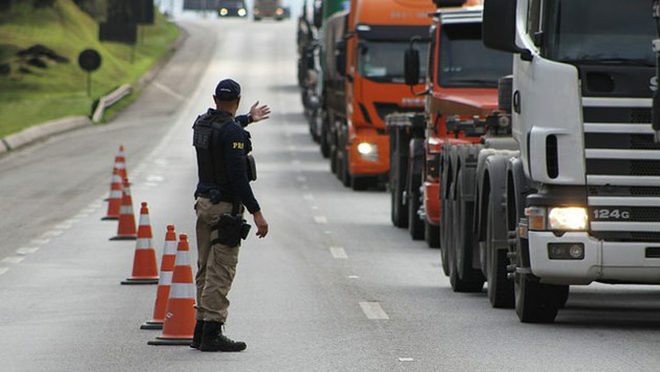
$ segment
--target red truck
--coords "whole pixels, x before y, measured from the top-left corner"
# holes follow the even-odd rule
[[[392,221],[395,226],[408,228],[413,239],[425,239],[430,247],[440,247],[442,233],[440,227],[442,195],[453,191],[441,188],[442,173],[453,174],[448,168],[443,166],[440,155],[444,146],[448,144],[472,144],[481,142],[485,130],[484,123],[485,117],[498,107],[497,83],[500,77],[508,74],[511,69],[511,55],[486,49],[481,42],[482,1],[452,1],[434,0],[439,9],[434,14],[428,55],[426,83],[426,106],[423,114],[392,114],[387,119],[391,147],[389,187],[391,194]],[[446,255],[447,250],[443,249],[443,269],[449,274]],[[407,60],[415,49],[414,43],[406,54]],[[415,78],[414,74],[405,79]]]

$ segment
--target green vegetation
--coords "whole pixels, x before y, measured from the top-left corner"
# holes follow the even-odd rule
[[[30,2],[15,2],[8,14],[0,14],[0,64],[10,63],[11,71],[8,75],[0,75],[0,137],[42,122],[72,115],[89,115],[93,100],[125,83],[133,84],[157,61],[167,52],[167,48],[178,36],[178,29],[157,13],[154,25],[140,26],[137,48],[119,43],[98,41],[98,24],[88,15],[80,10],[72,0],[56,0],[53,7],[34,8]],[[59,63],[46,59],[47,69],[27,65],[16,56],[16,52],[39,43],[69,59],[69,63]],[[102,66],[92,74],[92,97],[87,97],[86,86],[87,74],[78,66],[77,59],[79,53],[86,48],[95,48],[102,56]],[[22,73],[18,70],[21,66],[28,67],[31,73]]]

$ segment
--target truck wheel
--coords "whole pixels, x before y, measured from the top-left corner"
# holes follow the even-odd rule
[[[425,227],[424,228],[424,238],[427,244],[431,248],[440,248],[439,235],[439,226],[431,224],[425,220],[424,223]]]
[[[329,118],[327,114],[324,110],[320,110],[319,117],[321,129],[320,140],[320,149],[321,153],[324,158],[329,158],[331,153],[330,138],[330,134],[328,128]]]
[[[450,256],[449,251],[451,248],[451,223],[452,219],[448,199],[444,197],[444,192],[441,193],[440,200],[440,208],[441,212],[440,221],[440,240],[442,264],[443,271],[446,276],[450,275]],[[446,185],[443,181],[442,185]]]
[[[405,178],[406,174],[402,172],[402,168],[401,161],[397,161],[399,153],[391,152],[391,164],[389,179],[389,185],[391,200],[391,219],[394,226],[403,228],[408,226],[408,211],[404,202]]]
[[[514,308],[514,296],[513,283],[507,277],[508,272],[506,268],[508,260],[506,250],[496,249],[494,242],[494,223],[491,211],[488,211],[486,238],[487,266],[488,296],[492,307],[497,308]]]
[[[409,232],[413,240],[420,240],[424,238],[424,222],[420,218],[418,214],[419,209],[421,204],[420,202],[419,191],[416,192],[414,191],[419,189],[419,185],[413,182],[413,191],[409,197],[408,202],[408,226]]]
[[[540,283],[529,274],[520,273],[516,273],[514,282],[515,300],[515,307],[519,320],[524,323],[552,323],[555,319],[559,310],[568,298],[569,286],[565,285],[553,285]],[[521,266],[520,261],[517,266]]]
[[[455,204],[455,214],[453,219],[455,239],[452,249],[450,251],[450,282],[455,292],[481,292],[485,279],[480,270],[472,268],[474,241],[473,225],[474,203],[464,200],[457,192],[457,200]],[[458,189],[460,190],[462,186],[462,175],[459,174],[458,181]]]
[[[350,187],[351,185],[351,176],[349,171],[348,160],[348,155],[347,151],[342,149],[341,151],[342,151],[343,156],[341,162],[341,180],[342,184],[346,187]]]

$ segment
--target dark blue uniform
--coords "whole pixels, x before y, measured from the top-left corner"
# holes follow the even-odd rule
[[[242,128],[249,124],[250,119],[247,115],[238,116],[232,120],[230,113],[209,109],[206,113],[199,117],[196,123],[206,120],[224,124],[220,128],[213,131],[210,136],[210,146],[211,156],[216,163],[220,162],[224,164],[216,164],[215,173],[223,172],[225,176],[219,175],[214,178],[207,174],[201,174],[206,171],[204,166],[200,166],[200,178],[196,191],[196,195],[209,195],[214,191],[219,192],[219,200],[226,201],[240,201],[251,214],[260,211],[260,207],[249,184],[247,156],[251,149],[250,133]]]

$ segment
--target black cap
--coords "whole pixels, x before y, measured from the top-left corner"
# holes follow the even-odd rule
[[[235,81],[231,79],[224,79],[218,83],[215,89],[215,95],[219,101],[232,101],[240,98],[241,93],[241,89],[239,84]]]

